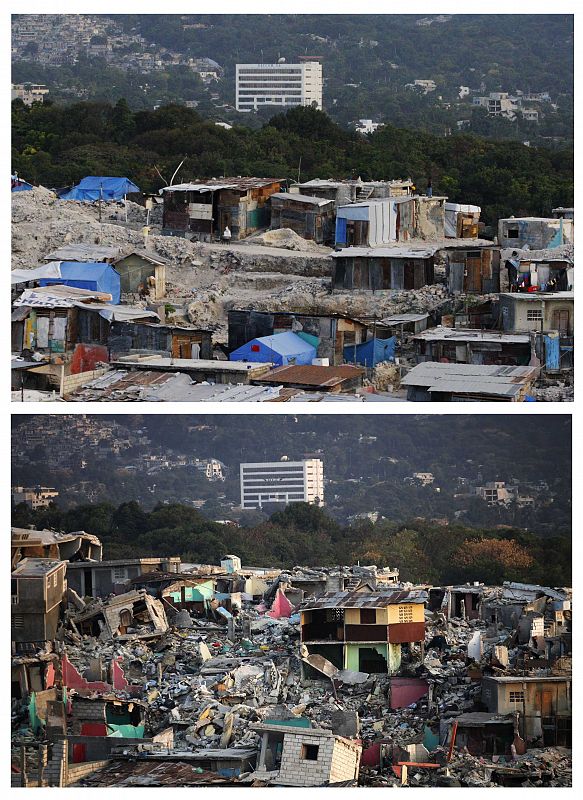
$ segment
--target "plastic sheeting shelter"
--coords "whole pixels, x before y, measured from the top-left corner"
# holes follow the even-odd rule
[[[265,363],[271,362],[278,366],[287,365],[309,365],[316,356],[317,351],[314,345],[292,332],[285,332],[268,336],[255,338],[231,353],[229,357],[231,361],[245,361]]]
[[[49,286],[57,284],[111,294],[112,298],[112,304],[119,304],[121,297],[121,281],[119,273],[109,264],[101,262],[60,262],[60,277],[47,277],[39,280],[40,286]]]
[[[347,346],[343,349],[344,358],[346,362],[355,363],[371,368],[377,364],[384,361],[393,361],[395,352],[396,337],[391,337],[387,339],[382,339],[376,338],[360,344]]]
[[[31,190],[33,189],[33,185],[15,175],[11,175],[11,192],[15,192]]]
[[[127,178],[123,177],[87,176],[81,180],[79,184],[61,196],[61,200],[72,200],[94,202],[99,200],[110,201],[123,200],[126,195],[131,193],[140,192],[140,188]]]

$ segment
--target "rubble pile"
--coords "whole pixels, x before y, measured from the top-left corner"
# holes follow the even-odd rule
[[[521,719],[528,681],[535,701],[546,681],[560,681],[553,686],[570,686],[570,590],[510,583],[500,587],[469,586],[426,589],[398,582],[397,569],[357,566],[273,570],[258,577],[204,565],[191,573],[147,573],[127,583],[125,593],[84,599],[69,587],[67,608],[54,640],[41,649],[13,655],[12,671],[43,663],[52,687],[12,701],[12,756],[14,765],[29,751],[28,768],[31,774],[38,747],[59,732],[78,737],[90,748],[93,737],[106,737],[109,759],[190,761],[203,773],[215,774],[228,760],[231,782],[297,785],[270,760],[265,737],[291,735],[324,742],[328,736],[359,754],[360,766],[351,785],[371,786],[566,786],[571,779],[570,727],[557,727],[554,741],[543,746],[543,729],[530,722],[537,712]],[[385,615],[395,602],[401,619],[418,619],[397,636],[412,639],[391,652],[398,660],[391,670],[374,661],[363,661],[372,672],[339,668],[318,651],[329,646],[348,647],[342,663],[350,663],[352,649],[372,634],[349,635],[350,623],[340,641],[320,626],[364,617],[364,608]],[[178,607],[168,600],[211,584],[217,587],[215,597],[194,607]],[[486,681],[522,693],[522,702],[510,709],[485,691]],[[342,768],[331,761],[330,770],[312,779],[300,775],[298,785],[327,785]],[[250,577],[262,594],[242,593]],[[547,651],[540,646],[542,631],[549,631]],[[119,732],[109,741],[108,724]],[[570,722],[570,713],[563,712],[556,718]]]
[[[260,244],[269,247],[274,247],[305,252],[325,253],[329,253],[329,248],[323,247],[312,241],[301,237],[294,231],[288,228],[282,228],[280,229],[270,230],[257,236],[251,237],[250,242],[254,244]]]

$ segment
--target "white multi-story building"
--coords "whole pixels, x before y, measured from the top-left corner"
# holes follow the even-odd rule
[[[55,488],[36,486],[38,487],[27,487],[17,486],[12,488],[12,500],[15,505],[25,503],[34,510],[41,508],[46,508],[59,496],[59,492]]]
[[[269,64],[236,64],[236,110],[242,112],[255,111],[265,106],[280,106],[284,107],[313,106],[322,110],[322,65],[315,61],[293,64],[283,63]]]
[[[50,92],[46,85],[26,83],[27,84],[12,84],[11,91],[11,100],[17,99],[21,99],[25,105],[30,106],[35,102],[44,102],[44,98]]]
[[[307,459],[300,461],[291,461],[283,459],[277,462],[245,463],[240,465],[241,506],[243,509],[260,508],[269,503],[282,503],[305,502],[323,506],[324,497],[323,476],[323,462],[319,459]]]

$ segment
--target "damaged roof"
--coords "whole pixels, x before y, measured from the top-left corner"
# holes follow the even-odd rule
[[[366,372],[365,368],[348,365],[330,366],[308,365],[292,365],[279,367],[260,377],[253,380],[254,384],[287,384],[331,388],[337,387],[347,380],[364,376]]]
[[[315,599],[310,599],[300,606],[303,610],[338,608],[382,608],[390,605],[426,603],[428,596],[425,591],[413,590],[373,593],[353,591],[335,592],[328,592]]]
[[[233,781],[214,772],[202,771],[197,767],[185,761],[176,760],[164,761],[131,759],[133,760],[116,760],[107,762],[102,768],[83,778],[83,784],[102,787],[127,786],[160,786],[175,787],[217,785],[229,785]]]
[[[234,178],[227,178],[203,180],[190,182],[164,187],[160,192],[187,191],[203,192],[212,191],[217,191],[223,189],[234,189],[240,191],[247,191],[251,189],[262,188],[277,183],[281,183],[286,180],[282,178],[267,178],[245,177],[238,176]]]

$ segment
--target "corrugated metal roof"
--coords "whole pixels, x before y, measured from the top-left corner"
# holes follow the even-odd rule
[[[333,387],[349,379],[364,376],[367,371],[363,368],[349,365],[331,366],[307,365],[281,366],[264,375],[253,380],[255,384],[299,384],[320,387]]]
[[[122,251],[121,247],[100,245],[88,243],[74,243],[64,245],[44,257],[44,261],[103,261],[107,259],[112,259],[119,255]]]
[[[283,192],[285,193],[275,193],[270,196],[270,199],[292,200],[292,201],[320,206],[328,205],[334,203],[334,200],[330,199],[326,199],[295,193]]]
[[[200,772],[198,766],[182,761],[133,760],[129,761],[110,761],[105,766],[82,779],[85,785],[108,787],[121,786],[163,786],[174,787],[216,785],[228,785],[234,782],[216,773],[207,771]]]
[[[404,314],[396,314],[385,317],[379,321],[379,324],[390,326],[391,325],[405,324],[407,323],[421,321],[428,319],[429,315],[428,313],[406,313]]]
[[[517,394],[528,382],[536,377],[537,369],[533,367],[514,367],[510,366],[455,364],[435,362],[425,362],[413,368],[401,381],[401,385],[426,387],[430,392],[437,391],[467,393],[483,393],[492,395],[509,396]]]
[[[382,608],[390,605],[407,604],[411,603],[415,604],[426,603],[428,596],[425,591],[413,590],[374,593],[351,591],[325,593],[317,598],[308,600],[299,607],[303,610],[340,608]]]
[[[280,386],[253,386],[245,384],[224,384],[194,383],[189,375],[179,372],[166,372],[136,369],[131,371],[123,370],[113,370],[87,384],[69,396],[69,400],[78,401],[114,401],[121,400],[142,402],[146,401],[155,402],[173,401],[178,402],[262,402],[278,398]]]
[[[165,187],[161,191],[195,191],[200,192],[213,191],[217,191],[221,189],[234,189],[242,191],[257,188],[261,188],[276,183],[281,183],[286,180],[282,178],[230,177],[226,178],[196,181]]]

